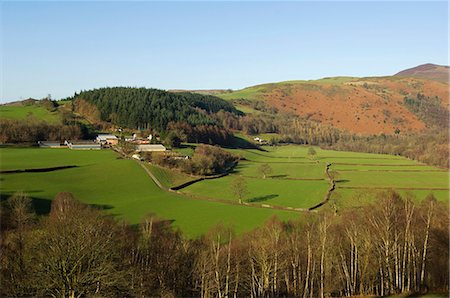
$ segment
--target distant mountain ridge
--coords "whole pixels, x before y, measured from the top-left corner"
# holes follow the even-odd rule
[[[297,80],[256,85],[239,90],[221,89],[191,90],[172,90],[168,91],[140,88],[102,88],[98,90],[83,91],[72,98],[72,109],[90,122],[107,121],[123,126],[136,127],[153,127],[164,130],[169,121],[185,121],[192,124],[217,124],[217,120],[210,117],[207,113],[216,113],[222,109],[236,115],[242,114],[241,112],[258,114],[262,113],[286,115],[293,115],[322,123],[352,133],[365,135],[378,134],[393,134],[399,131],[403,134],[419,132],[429,128],[448,129],[449,95],[449,84],[444,79],[450,67],[432,64],[425,64],[398,72],[395,76],[373,77],[329,77],[317,80]],[[25,106],[21,114],[26,115],[25,108],[30,100],[1,105],[4,117],[17,117],[21,106]],[[56,110],[62,112],[69,105],[65,104]],[[12,106],[17,106],[18,112],[12,112]]]
[[[404,70],[397,73],[393,76],[410,77],[419,78],[438,81],[446,83],[450,82],[449,81],[449,74],[450,68],[449,66],[432,64],[431,62],[426,64],[420,65],[415,67]]]

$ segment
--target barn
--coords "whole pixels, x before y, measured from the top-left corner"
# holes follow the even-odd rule
[[[93,141],[81,140],[77,140],[73,141],[71,140],[69,141],[65,141],[65,143],[70,149],[79,150],[100,150],[102,145]]]
[[[161,144],[141,144],[136,146],[136,151],[139,152],[161,152],[166,151],[166,147],[165,147]]]

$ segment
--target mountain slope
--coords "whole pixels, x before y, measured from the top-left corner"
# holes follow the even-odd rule
[[[408,77],[420,78],[424,79],[440,81],[440,82],[449,83],[449,66],[445,66],[428,63],[398,72],[395,76]]]
[[[406,98],[416,98],[418,94],[423,95],[425,99],[419,103],[426,105],[429,98],[436,99],[440,102],[439,108],[446,112],[448,108],[448,85],[441,82],[426,80],[393,76],[395,77],[382,77],[362,78],[344,77],[328,78],[312,81],[295,81],[258,85],[218,96],[230,100],[243,98],[252,101],[263,101],[267,104],[276,108],[281,112],[293,114],[328,124],[353,133],[368,134],[393,134],[398,128],[403,133],[421,131],[432,125],[419,117],[405,102]]]

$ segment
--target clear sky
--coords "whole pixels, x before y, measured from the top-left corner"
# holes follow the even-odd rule
[[[56,99],[72,95],[76,91],[108,86],[131,86],[167,89],[201,89],[224,88],[238,89],[260,83],[299,79],[313,79],[338,75],[361,76],[390,75],[404,69],[428,62],[448,65],[448,2],[221,2],[0,2],[2,25],[1,55],[2,61],[2,102],[31,97],[41,98],[49,94]]]

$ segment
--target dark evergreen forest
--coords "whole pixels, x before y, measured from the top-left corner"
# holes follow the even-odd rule
[[[154,129],[162,132],[167,129],[167,124],[171,122],[185,122],[192,126],[203,125],[218,125],[218,122],[209,115],[222,110],[238,115],[241,114],[231,103],[214,96],[189,93],[188,92],[178,93],[174,93],[156,89],[121,87],[115,87],[113,88],[103,88],[80,92],[71,99],[75,101],[85,101],[96,106],[99,112],[100,120],[112,123],[116,125],[134,129]]]

